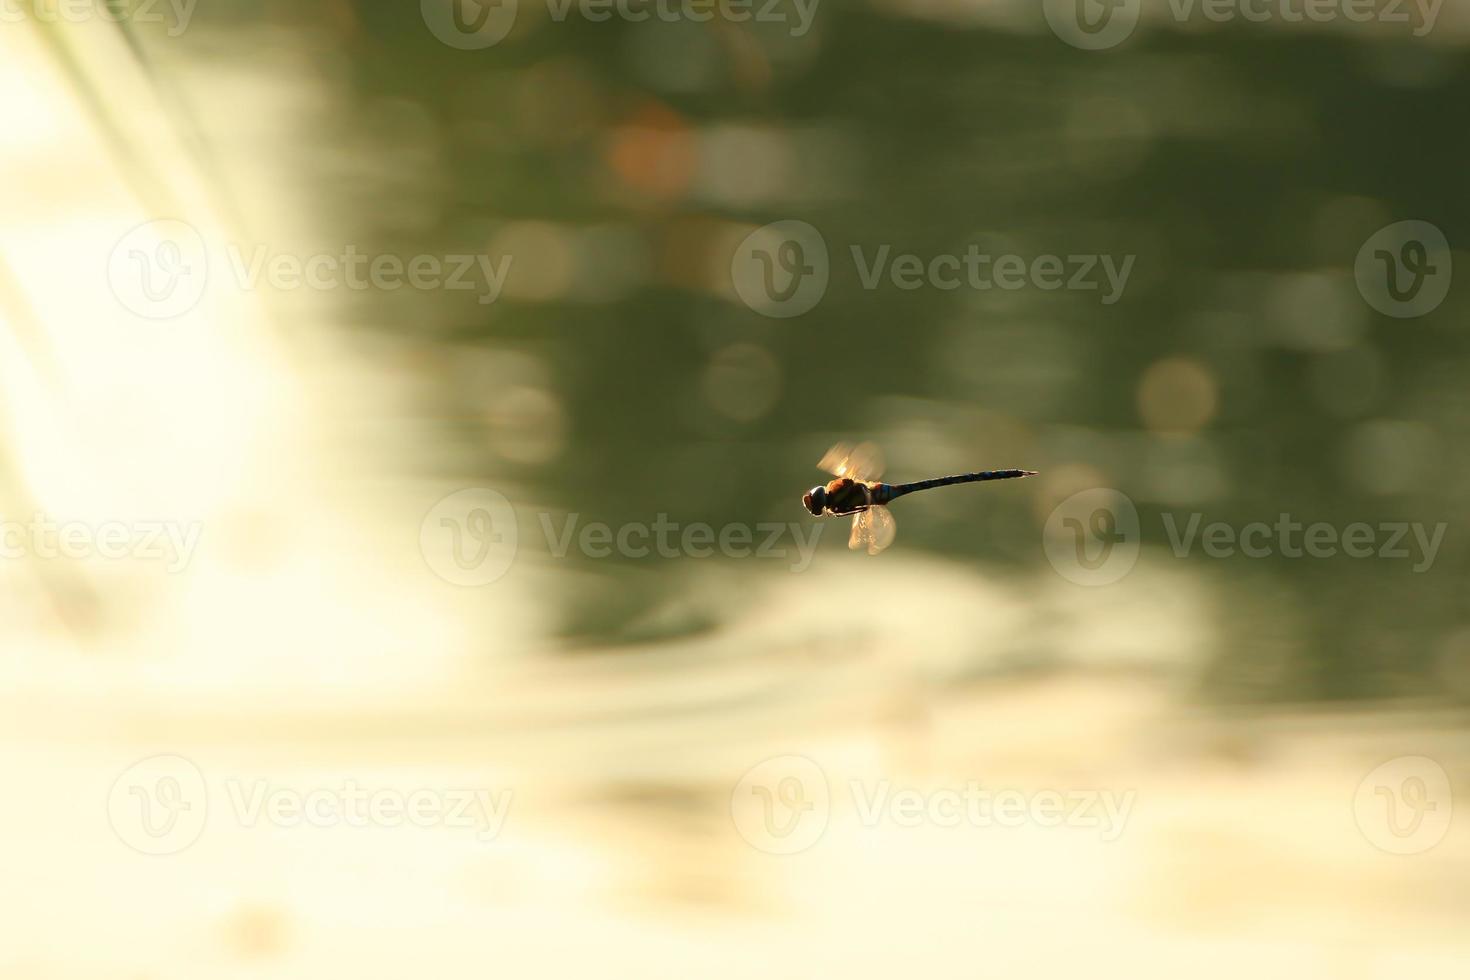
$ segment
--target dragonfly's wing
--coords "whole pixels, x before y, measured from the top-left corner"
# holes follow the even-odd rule
[[[867,547],[869,554],[875,555],[892,544],[896,531],[895,521],[888,507],[880,505],[874,505],[862,514],[867,518]]]
[[[875,555],[888,547],[893,541],[896,529],[895,523],[891,513],[886,506],[873,505],[854,515],[848,545],[850,549],[856,550],[865,548],[870,555]]]
[[[833,446],[818,463],[819,468],[838,477],[844,477],[860,481],[876,481],[881,477],[884,467],[884,461],[881,453],[874,444],[866,442],[858,444],[839,443]]]

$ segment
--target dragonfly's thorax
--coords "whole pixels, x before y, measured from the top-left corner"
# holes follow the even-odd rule
[[[826,485],[826,510],[833,515],[849,514],[867,507],[875,501],[873,491],[879,484],[861,482],[846,478],[839,478],[831,481]]]

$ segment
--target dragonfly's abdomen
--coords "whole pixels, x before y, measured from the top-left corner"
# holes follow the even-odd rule
[[[1004,470],[985,471],[956,475],[897,485],[880,485],[874,492],[874,503],[885,503],[897,497],[917,491],[952,485],[965,483],[1018,478],[1034,475],[1034,471],[1029,471],[1018,469],[1002,469]]]

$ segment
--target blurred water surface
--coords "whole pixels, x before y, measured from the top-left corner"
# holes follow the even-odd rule
[[[223,182],[244,199],[247,232],[277,244],[290,227],[295,248],[407,255],[464,250],[515,256],[502,299],[485,306],[473,292],[343,292],[324,302],[344,341],[392,375],[406,402],[356,420],[370,441],[396,433],[411,445],[399,471],[507,486],[515,503],[609,523],[798,520],[792,492],[814,481],[810,463],[836,437],[875,437],[903,475],[1021,464],[1044,471],[1030,492],[914,501],[902,529],[905,546],[1008,577],[1037,572],[1036,532],[1053,505],[1077,488],[1114,485],[1142,506],[1147,561],[1162,554],[1159,514],[1201,512],[1211,520],[1459,522],[1467,471],[1452,449],[1466,413],[1460,297],[1419,321],[1379,318],[1356,293],[1351,272],[1359,244],[1388,221],[1430,215],[1453,243],[1465,217],[1455,189],[1465,136],[1452,114],[1464,77],[1462,18],[1450,11],[1423,45],[1371,26],[1357,33],[1157,29],[1105,57],[1082,58],[1009,5],[834,10],[800,38],[775,30],[549,20],[531,4],[508,39],[488,51],[446,51],[411,6],[358,4],[220,19],[217,36],[200,23],[186,45],[150,45],[190,95],[206,142],[225,160],[267,160],[271,173]],[[1212,666],[1211,685],[1223,698],[1306,698],[1428,693],[1441,688],[1443,658],[1462,659],[1455,580],[1466,552],[1448,533],[1430,581],[1382,562],[1245,560],[1210,567],[1164,555],[1170,578],[1204,578],[1227,614],[1206,625],[1232,654]],[[1110,306],[1094,291],[865,288],[850,253],[960,254],[973,243],[995,252],[1135,256],[1128,289]],[[668,601],[690,602],[688,562],[583,560],[574,553],[547,627],[577,645],[630,637]],[[794,321],[754,317],[729,290],[728,243],[759,223],[790,218],[818,227],[832,252],[832,283],[819,306]],[[262,105],[259,139],[205,97],[234,52],[246,53],[240,81]],[[726,615],[714,609],[673,630],[704,629]]]

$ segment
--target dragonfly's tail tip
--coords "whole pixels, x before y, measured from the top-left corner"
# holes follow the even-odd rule
[[[1022,470],[1021,474],[1023,478],[1038,475],[1038,471],[1034,471]]]

